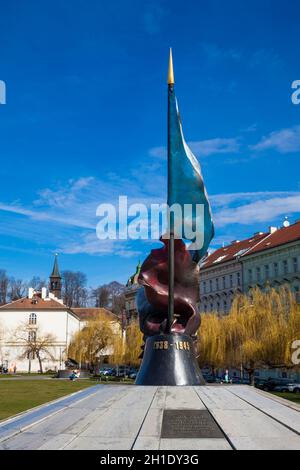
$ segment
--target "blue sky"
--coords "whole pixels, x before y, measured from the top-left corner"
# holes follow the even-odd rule
[[[186,139],[199,159],[212,206],[216,229],[212,248],[266,229],[270,225],[281,225],[286,215],[292,221],[300,217],[300,106],[293,105],[291,99],[291,83],[300,77],[298,45],[300,2],[268,1],[147,1],[131,0],[101,1],[0,1],[0,79],[5,81],[7,89],[7,105],[0,105],[0,216],[0,266],[16,277],[30,279],[33,275],[48,276],[54,251],[60,252],[60,269],[81,270],[87,274],[89,286],[114,280],[125,282],[134,270],[139,257],[143,259],[152,246],[151,242],[101,242],[96,237],[95,228],[98,221],[95,213],[98,203],[116,200],[119,194],[127,194],[131,201],[164,202],[166,193],[166,111],[167,101],[166,78],[169,45],[173,47],[176,90]]]

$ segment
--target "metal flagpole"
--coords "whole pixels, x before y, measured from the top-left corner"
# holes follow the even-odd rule
[[[170,332],[174,317],[174,213],[169,213],[169,239],[168,262],[168,271],[169,275],[168,279],[169,283],[168,288],[168,315],[167,332]],[[174,92],[174,77],[172,55],[172,49],[170,48],[169,62],[168,79],[168,206],[170,206],[170,198],[172,187],[171,157],[171,134],[170,130],[171,120],[171,108],[170,103],[171,97]]]

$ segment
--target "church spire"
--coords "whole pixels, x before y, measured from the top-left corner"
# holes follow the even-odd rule
[[[56,252],[55,257],[53,269],[51,276],[52,277],[61,277],[58,266],[58,255]]]
[[[58,265],[58,255],[56,252],[52,273],[50,276],[50,291],[56,298],[60,299],[61,297],[62,284],[62,280]]]

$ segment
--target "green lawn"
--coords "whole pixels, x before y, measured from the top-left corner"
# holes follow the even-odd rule
[[[0,420],[16,414],[28,409],[80,390],[96,384],[89,380],[82,380],[73,382],[66,380],[23,380],[14,380],[0,381]]]
[[[296,403],[300,405],[300,395],[299,393],[283,392],[273,392],[271,393],[277,396],[288,400]]]

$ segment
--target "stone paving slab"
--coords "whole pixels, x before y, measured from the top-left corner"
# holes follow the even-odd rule
[[[273,399],[271,395],[243,385],[221,386],[169,387],[154,387],[122,385],[98,385],[77,393],[0,423],[0,449],[50,449],[83,450],[87,449],[108,450],[160,450],[249,449],[300,449],[300,407]],[[208,410],[217,422],[224,434],[224,438],[196,438],[166,439],[161,438],[161,429],[164,409],[179,410]]]

